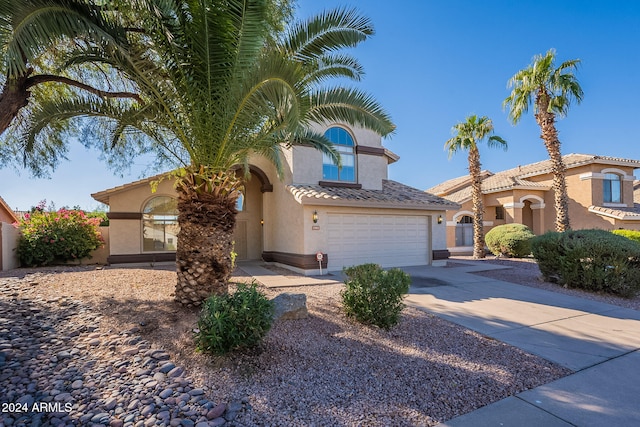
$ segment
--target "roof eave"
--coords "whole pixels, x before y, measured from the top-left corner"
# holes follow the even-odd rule
[[[327,198],[304,197],[296,200],[301,204],[307,206],[324,206],[347,207],[377,208],[386,209],[406,209],[432,211],[443,211],[457,209],[461,207],[459,204],[452,203],[447,205],[437,204],[406,203],[384,202],[377,201],[377,202],[357,200],[350,200]]]

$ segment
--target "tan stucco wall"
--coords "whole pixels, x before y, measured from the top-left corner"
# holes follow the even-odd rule
[[[304,221],[302,213],[302,207],[293,197],[286,188],[287,182],[289,177],[285,176],[283,180],[278,180],[273,182],[274,190],[272,193],[265,193],[264,203],[265,225],[265,235],[264,250],[301,254],[303,250],[303,227]]]
[[[164,196],[176,197],[176,193],[173,187],[173,180],[165,179],[159,184],[155,193],[153,192],[150,184],[144,183],[111,195],[109,200],[110,212],[141,213],[146,203],[153,197]],[[142,253],[142,221],[139,219],[110,219],[110,252],[112,255],[135,254]]]
[[[293,173],[292,182],[298,184],[316,184],[322,180],[322,153],[311,147],[294,147],[292,151],[293,155]],[[386,157],[360,153],[356,155],[356,166],[357,182],[365,189],[381,190],[382,186],[382,179],[387,179],[387,172],[388,162]],[[329,127],[338,126],[344,128],[353,136],[356,145],[383,149],[381,137],[372,131],[335,124],[325,124],[323,125],[316,125],[312,128],[319,133],[324,133]]]
[[[19,267],[19,262],[16,250],[20,233],[18,229],[11,224],[4,222],[0,222],[0,246],[1,244],[0,270],[7,270],[17,268]]]

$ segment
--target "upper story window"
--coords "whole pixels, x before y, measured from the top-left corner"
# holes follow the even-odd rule
[[[603,199],[604,203],[621,203],[622,199],[621,198],[621,176],[613,173],[607,173],[604,175],[603,186]]]
[[[143,209],[143,251],[175,251],[177,247],[177,237],[179,229],[178,222],[178,218],[177,199],[166,196],[159,196],[151,199],[147,202]]]
[[[332,141],[341,158],[342,166],[340,170],[328,155],[323,154],[323,180],[352,182],[356,182],[355,157],[355,144],[353,138],[345,129],[338,127],[334,127],[329,129],[325,132],[325,136]]]

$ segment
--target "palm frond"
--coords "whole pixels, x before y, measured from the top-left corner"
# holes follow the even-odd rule
[[[285,52],[297,60],[304,61],[311,60],[327,53],[348,47],[354,47],[375,33],[373,27],[369,19],[357,13],[355,9],[338,8],[330,11],[326,11],[305,21],[294,24],[287,33],[281,45]]]
[[[311,96],[311,109],[308,116],[311,121],[321,123],[325,121],[340,121],[352,125],[361,126],[374,131],[384,137],[394,132],[395,126],[392,122],[390,117],[379,104],[369,95],[356,89],[337,87],[331,89],[315,91]]]

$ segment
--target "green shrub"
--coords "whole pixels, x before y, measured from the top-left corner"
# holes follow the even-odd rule
[[[512,223],[514,224],[506,224],[497,226],[491,229],[485,236],[485,242],[490,251],[497,256],[517,257],[518,258],[525,257],[531,254],[530,240],[535,236],[528,227],[522,224]]]
[[[89,257],[91,252],[104,244],[99,228],[100,218],[88,218],[82,210],[73,210],[61,209],[56,212],[46,212],[36,208],[32,213],[25,214],[24,218],[16,224],[21,233],[17,249],[18,256],[23,266],[40,266],[66,262]]]
[[[361,323],[375,325],[384,329],[388,329],[398,323],[400,313],[404,307],[402,296],[408,292],[410,283],[410,277],[400,269],[383,270],[378,264],[364,264],[357,266],[345,268],[344,272],[347,277],[345,281],[345,288],[341,293],[344,310],[348,316],[353,317]]]
[[[273,316],[273,303],[262,293],[258,291],[255,283],[250,285],[239,284],[236,291],[232,294],[218,295],[212,295],[204,303],[198,322],[198,330],[195,335],[195,339],[198,351],[220,355],[225,354],[233,350],[246,348],[254,346],[262,340],[271,327]]]
[[[564,286],[584,289],[589,291],[610,293],[626,297],[634,297],[640,290],[640,245],[621,236],[616,235],[604,230],[576,230],[562,233],[550,232],[532,239],[532,250],[543,276],[547,279],[556,281]]]
[[[622,236],[630,240],[640,243],[640,231],[636,230],[629,230],[622,229],[618,230],[613,230],[612,233],[618,235]]]

